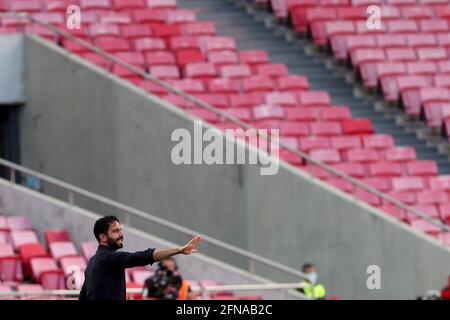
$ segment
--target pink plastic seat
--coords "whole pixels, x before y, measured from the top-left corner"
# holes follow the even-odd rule
[[[65,230],[45,230],[44,233],[44,237],[47,244],[47,245],[53,242],[70,241],[71,241],[71,239],[69,233]]]
[[[148,7],[152,8],[169,9],[175,9],[176,7],[176,0],[147,0],[147,3]]]
[[[371,121],[368,119],[351,119],[349,120],[345,120],[341,122],[342,132],[344,134],[348,135],[352,135],[357,134],[355,135],[372,134],[374,131]]]
[[[286,115],[286,119],[289,120],[295,121],[312,122],[319,121],[319,112],[320,111],[315,108],[286,108],[285,111]]]
[[[253,76],[246,78],[242,79],[242,87],[243,91],[248,93],[251,92],[258,92],[267,93],[272,91],[273,89],[274,83],[270,77],[266,76]]]
[[[149,67],[149,69],[150,74],[151,74],[157,78],[162,79],[179,79],[180,77],[180,72],[178,67],[172,66],[153,66]]]
[[[58,268],[56,262],[51,258],[31,258],[31,267],[34,280],[41,284],[45,290],[51,290],[66,289],[66,285],[64,275],[62,271]]]
[[[376,88],[378,84],[377,73],[377,64],[380,62],[385,62],[386,58],[384,51],[381,49],[368,49],[360,48],[362,49],[357,49],[352,52],[351,55],[352,64],[358,69],[362,79],[364,86],[368,88]]]
[[[385,100],[391,102],[396,102],[399,97],[399,91],[397,81],[397,77],[402,75],[406,75],[407,71],[405,63],[401,62],[381,62],[376,65],[376,72],[379,79]]]
[[[394,190],[401,191],[419,191],[424,189],[424,180],[420,177],[396,177],[392,179],[393,188]]]
[[[327,149],[330,147],[330,143],[329,138],[325,137],[317,137],[313,136],[311,137],[303,137],[299,138],[298,143],[299,143],[299,147],[302,151],[307,152],[314,149]]]
[[[296,92],[305,91],[309,89],[309,85],[308,80],[307,78],[303,76],[287,75],[288,76],[282,76],[277,78],[277,82],[278,88],[281,92]]]
[[[284,113],[283,108],[282,108],[278,106],[264,105],[255,106],[252,110],[253,117],[256,121],[267,120],[282,120],[284,117]]]
[[[217,78],[213,78],[206,81],[207,87],[209,92],[211,93],[232,94],[236,94],[241,91],[240,90],[240,80],[227,79]],[[260,99],[256,104],[259,103]]]
[[[98,243],[93,241],[88,241],[90,242],[85,242],[81,243],[81,251],[83,255],[87,262],[94,254],[95,254],[98,248]]]
[[[449,29],[449,26],[447,20],[441,19],[425,19],[419,21],[419,27],[422,32],[438,34],[439,33],[448,33]]]
[[[281,136],[293,137],[308,136],[310,133],[310,129],[308,124],[303,122],[289,121],[284,121],[286,122],[281,122],[278,127],[280,131],[279,131]]]
[[[373,163],[369,165],[369,171],[372,176],[383,177],[392,177],[401,176],[403,172],[402,167],[401,165],[397,163],[383,162],[376,162],[378,163]]]
[[[216,32],[214,23],[206,21],[197,21],[195,22],[190,22],[183,24],[181,28],[182,34],[186,35],[201,36],[214,36]]]
[[[344,150],[356,148],[360,148],[362,146],[361,141],[361,139],[357,136],[340,136],[336,137],[331,137],[331,147],[337,150]]]
[[[12,243],[16,251],[21,245],[27,244],[38,243],[39,243],[39,240],[35,231],[31,230],[18,230],[16,231],[12,231],[11,233],[11,237]]]
[[[136,50],[145,53],[145,52],[154,51],[162,51],[166,50],[166,46],[165,42],[161,39],[157,38],[151,38],[145,37],[147,38],[139,38],[134,41],[134,46]]]
[[[441,229],[437,226],[434,225],[429,222],[422,219],[416,219],[411,221],[411,226],[414,228],[430,235],[437,236],[441,231]]]
[[[329,108],[322,108],[320,112],[322,120],[325,121],[343,121],[351,119],[351,114],[350,109],[346,106],[333,106]]]
[[[445,191],[435,190],[425,190],[418,193],[417,194],[417,201],[419,204],[426,205],[433,205],[444,204],[449,202],[449,198],[447,193]]]
[[[199,80],[187,79],[182,79],[180,80],[170,80],[169,83],[175,88],[190,94],[195,94],[202,93],[205,91],[203,83]]]
[[[396,206],[392,205],[384,205],[380,207],[379,206],[379,210],[384,211],[382,212],[386,213],[392,217],[393,217],[401,221],[407,221],[407,216],[404,210],[402,210]]]
[[[236,44],[234,38],[230,37],[212,37],[214,38],[206,39],[204,43],[203,42],[205,52],[220,51],[228,50],[229,51],[236,51]]]
[[[271,105],[277,105],[285,107],[295,107],[297,104],[296,96],[292,93],[284,92],[270,92],[265,95],[265,103]]]
[[[29,230],[33,229],[30,220],[25,216],[11,216],[13,217],[8,217],[6,218],[8,229],[13,230],[11,231],[20,230]]]
[[[397,79],[397,84],[399,91],[401,94],[401,100],[407,114],[414,115],[420,114],[421,105],[420,98],[420,88],[428,86],[427,81],[425,77],[417,76],[399,76]]]
[[[318,136],[337,136],[341,134],[342,132],[341,126],[339,122],[314,122],[316,123],[311,123],[311,134]]]
[[[399,201],[408,205],[412,205],[416,204],[416,196],[415,192],[411,191],[392,191],[387,194],[394,199]],[[385,204],[389,204],[389,202],[385,200]]]
[[[217,78],[217,70],[215,66],[213,64],[204,62],[198,62],[194,63],[190,63],[186,65],[185,66],[184,73],[185,77],[189,78],[205,80]]]
[[[134,270],[131,274],[132,281],[135,283],[142,285],[144,285],[145,281],[149,278],[154,275],[154,272],[151,270]]]
[[[386,57],[388,61],[397,62],[403,62],[414,61],[417,59],[416,52],[413,48],[403,47],[405,48],[388,48],[385,50],[386,54]]]
[[[201,94],[196,93],[194,96],[203,101],[217,108],[219,108],[223,109],[228,107],[229,105],[228,99],[227,99],[226,95],[220,94]]]
[[[238,64],[236,65],[229,65],[221,66],[220,69],[220,73],[222,77],[227,78],[236,79],[240,79],[245,78],[251,76],[251,70],[249,66],[247,65],[242,64]]]
[[[385,50],[391,48],[403,48],[407,46],[406,36],[402,34],[378,34],[380,35],[375,35],[374,39],[375,38],[377,43],[380,48]]]
[[[270,77],[274,79],[288,75],[288,71],[286,66],[283,64],[265,64],[257,66],[256,70],[257,74],[264,76]]]
[[[418,33],[419,31],[418,23],[414,20],[410,19],[401,19],[399,20],[391,20],[386,22],[387,26],[388,29],[390,33],[398,33],[407,34],[407,33],[411,34]]]
[[[337,164],[334,164],[332,167],[336,170],[340,172],[344,173],[355,178],[361,178],[366,176],[365,168],[364,165],[355,163],[341,163]]]
[[[330,105],[330,97],[328,92],[324,91],[307,91],[303,92],[298,93],[298,99],[299,103],[301,106],[310,107],[326,107]]]
[[[87,265],[85,260],[83,257],[79,256],[72,256],[70,257],[62,257],[60,260],[61,267],[66,277],[70,276],[75,270],[79,270],[83,274],[85,270]]]
[[[429,84],[432,84],[434,75],[437,73],[437,66],[435,62],[431,61],[416,61],[412,62],[407,62],[406,65],[407,73],[413,75],[418,75],[425,76]]]
[[[67,242],[53,242],[49,244],[49,249],[52,256],[52,257],[58,261],[63,257],[71,256],[75,256],[78,255],[77,249],[76,249],[75,245],[71,242],[65,241]]]
[[[392,189],[391,179],[389,178],[375,177],[369,177],[361,180],[364,183],[380,191],[385,193],[391,191]]]
[[[209,62],[217,67],[219,67],[227,65],[235,65],[239,63],[239,61],[237,53],[233,51],[214,51],[207,54],[207,58],[208,62]],[[251,69],[249,66],[250,73],[251,75]]]
[[[370,163],[371,163],[379,161],[379,156],[378,152],[372,149],[364,149],[358,148],[360,149],[351,149],[346,152],[346,157],[349,162]]]
[[[388,161],[395,162],[408,162],[412,161],[416,159],[416,153],[414,148],[408,147],[395,147],[388,149],[384,152],[386,160]]]
[[[385,149],[389,148],[394,147],[394,141],[391,135],[375,134],[373,135],[366,135],[362,137],[364,147],[366,148],[373,149]]]
[[[340,157],[339,152],[333,149],[315,149],[310,151],[310,156],[315,160],[323,162],[332,164],[333,163],[337,163],[341,162],[341,158]]]
[[[438,170],[437,165],[435,161],[425,160],[415,160],[417,161],[410,162],[406,164],[406,170],[409,175],[416,176],[435,176],[438,174]]]
[[[263,95],[256,93],[248,93],[246,94],[230,94],[229,97],[229,102],[231,107],[239,108],[241,107],[245,107],[252,108],[258,105],[263,103]]]
[[[6,282],[6,281],[10,282],[14,282],[16,281],[21,282],[23,279],[23,272],[22,265],[21,261],[19,257],[14,255],[0,257],[0,280]]]

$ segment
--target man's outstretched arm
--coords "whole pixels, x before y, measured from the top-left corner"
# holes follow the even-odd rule
[[[182,254],[187,255],[197,252],[196,248],[198,244],[202,239],[201,236],[197,235],[184,246],[180,247],[181,248],[165,249],[156,249],[153,254],[153,259],[155,262],[160,261],[173,256],[175,255]]]

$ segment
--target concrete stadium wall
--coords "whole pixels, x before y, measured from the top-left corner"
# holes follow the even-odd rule
[[[22,164],[188,227],[299,269],[304,262],[311,261],[318,265],[321,282],[326,285],[330,294],[353,299],[410,299],[432,288],[440,289],[445,283],[450,270],[450,251],[431,239],[401,224],[358,201],[319,182],[285,164],[281,165],[279,173],[274,176],[261,176],[258,165],[175,165],[169,160],[173,145],[169,138],[174,129],[185,128],[192,132],[194,120],[178,109],[43,41],[27,38],[25,54],[25,78],[27,102],[21,118],[22,140],[21,144]],[[381,268],[381,290],[368,290],[366,283],[368,278],[367,269],[371,264]],[[208,254],[240,266],[246,263],[211,248],[204,248]],[[258,266],[259,273],[278,280],[282,277]],[[148,230],[147,225],[139,223],[140,230]]]
[[[24,83],[22,78],[23,74],[23,51],[22,49],[24,40],[16,35],[2,35],[0,38],[0,62],[2,67],[0,74],[0,105],[5,104],[22,104],[25,100],[23,87]]]
[[[95,220],[101,216],[94,213],[47,196],[2,179],[0,179],[0,212],[9,216],[27,216],[37,230],[41,242],[45,242],[43,235],[44,230],[55,229],[64,229],[69,231],[73,241],[79,246],[84,241],[95,241],[92,230]],[[186,279],[198,281],[208,279],[218,281],[228,285],[240,284],[264,284],[272,282],[234,267],[201,254],[201,248],[198,253],[188,256],[177,256],[176,260],[183,275]],[[175,244],[128,226],[124,226],[124,236],[125,242],[123,250],[131,252],[148,248],[169,248],[181,245]],[[296,297],[285,292],[274,290],[260,291],[246,291],[236,292],[236,295],[261,295],[265,299],[295,299]],[[153,264],[152,269],[156,270],[157,264]]]

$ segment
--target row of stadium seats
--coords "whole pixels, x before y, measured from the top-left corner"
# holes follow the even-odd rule
[[[433,161],[425,162],[417,161],[414,149],[406,147],[395,147],[391,135],[375,135],[370,119],[353,119],[347,106],[332,106],[328,92],[309,90],[308,79],[301,75],[290,75],[285,65],[273,63],[268,59],[267,53],[261,50],[239,51],[233,37],[216,37],[214,23],[197,21],[194,13],[190,10],[142,8],[123,11],[109,7],[100,12],[92,12],[92,19],[79,30],[68,30],[75,35],[159,78],[167,81],[176,87],[189,93],[258,128],[265,129],[279,129],[283,141],[306,152],[315,159],[334,165],[345,173],[348,167],[356,168],[347,172],[359,179],[371,183],[383,192],[402,192],[398,197],[408,197],[416,205],[431,205],[443,222],[448,222],[448,214],[444,201],[423,204],[421,192],[442,190],[446,194],[447,186],[430,183],[432,177],[437,177],[436,165]],[[184,109],[191,114],[216,125],[220,129],[234,128],[238,126],[209,111],[196,107],[182,98],[169,94],[163,89],[118,66],[112,66],[104,59],[71,42],[55,37],[46,29],[27,26],[29,32],[36,32],[95,64]],[[377,206],[392,215],[392,210],[376,197],[365,192],[349,190],[348,183],[342,183],[337,179],[331,179],[322,170],[305,164],[302,160],[288,152],[281,151],[280,157],[285,160],[372,205]],[[433,236],[446,239],[447,235],[436,232],[436,228],[420,220],[405,218],[405,222],[410,223]],[[387,174],[383,182],[372,182],[381,176],[374,166],[387,167],[400,165],[400,177]],[[21,29],[20,24],[14,25],[19,21],[3,20],[2,27]],[[408,186],[409,182],[401,179],[413,179],[415,187],[403,189],[401,185]],[[50,14],[41,5],[41,13]],[[101,22],[107,16],[116,17]],[[172,15],[179,17],[170,21]]]

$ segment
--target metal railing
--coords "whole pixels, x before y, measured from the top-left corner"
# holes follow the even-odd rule
[[[64,30],[60,29],[45,21],[38,19],[31,14],[15,12],[13,13],[0,13],[0,18],[5,17],[13,17],[26,19],[53,32],[57,35],[75,43],[97,54],[110,62],[118,65],[135,74],[140,76],[144,79],[152,82],[161,87],[171,94],[177,95],[199,107],[208,110],[242,128],[247,129],[256,129],[256,128],[221,110],[191,95],[186,93],[155,77],[141,69],[114,56],[89,43],[74,36],[70,33]],[[332,167],[311,157],[307,154],[281,141],[277,142],[281,148],[297,156],[308,164],[311,164],[320,168],[333,176],[340,178],[350,183],[353,187],[352,192],[359,188],[377,197],[388,204],[392,205],[406,214],[411,214],[428,222],[437,227],[444,232],[450,232],[450,226],[416,209],[411,207],[396,199],[342,172],[336,170]],[[270,136],[266,135],[262,130],[256,130],[256,134],[263,139],[270,140]]]
[[[201,299],[208,299],[208,293],[221,292],[234,292],[257,291],[284,291],[286,296],[288,296],[290,291],[292,290],[305,288],[306,284],[302,283],[275,283],[271,284],[250,284],[228,285],[209,285],[205,286],[199,285],[192,285],[190,288],[192,293],[197,293]],[[0,292],[0,300],[7,298],[20,298],[25,299],[29,298],[44,299],[50,297],[58,297],[62,298],[71,297],[78,297],[80,293],[80,290],[41,290],[43,291],[27,292],[19,292],[15,291],[7,292]],[[138,294],[142,294],[144,289],[144,285],[142,288],[127,288],[126,293],[128,297]],[[308,299],[304,294],[299,291],[295,291],[296,296],[301,299]]]

